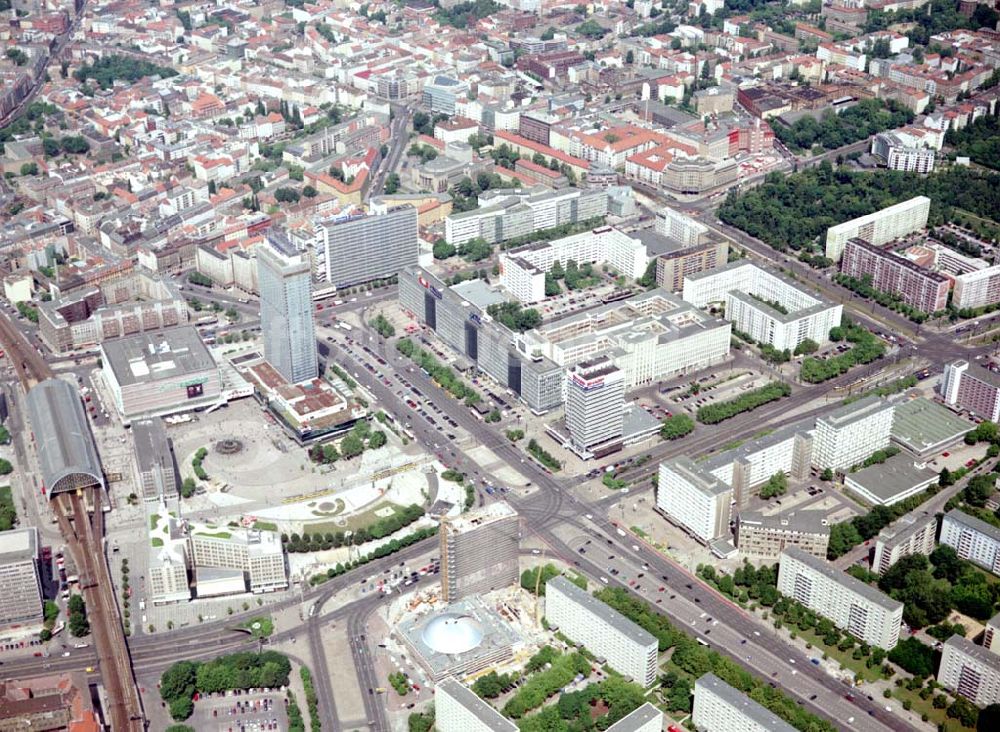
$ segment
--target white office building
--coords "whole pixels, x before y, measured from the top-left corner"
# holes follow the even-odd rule
[[[21,628],[37,630],[37,625],[43,621],[43,606],[39,573],[39,550],[37,530],[33,527],[0,531],[0,581],[4,590],[0,595],[0,630]]]
[[[374,215],[357,215],[324,220],[319,223],[313,257],[313,266],[318,279],[342,288],[392,277],[407,267],[417,265],[419,256],[418,217],[416,208],[408,204],[388,209],[385,213]]]
[[[886,165],[887,169],[925,174],[933,171],[936,157],[936,151],[911,135],[897,131],[888,131],[875,135],[872,141],[871,150],[873,155]]]
[[[500,255],[500,283],[519,301],[526,304],[538,302],[545,299],[545,276],[557,261],[564,270],[570,259],[577,263],[607,264],[620,274],[630,279],[637,279],[643,276],[649,260],[645,244],[618,229],[611,227],[602,227],[596,229],[549,242],[540,242],[504,252]]]
[[[969,308],[978,308],[1000,302],[1000,265],[995,265],[956,275],[952,299],[953,306],[958,309]]]
[[[706,544],[728,535],[731,511],[732,487],[708,472],[685,455],[662,462],[659,467],[659,480],[656,497],[658,511]]]
[[[825,256],[835,261],[839,261],[848,240],[857,237],[865,240],[877,246],[926,227],[929,213],[930,199],[924,196],[917,196],[906,201],[893,205],[871,214],[847,221],[827,229]]]
[[[435,726],[437,732],[517,732],[519,727],[454,678],[450,677],[441,681],[436,685],[434,698]]]
[[[709,232],[708,228],[695,219],[669,207],[664,207],[657,212],[654,224],[655,232],[681,243],[685,247],[696,246],[702,242]]]
[[[781,553],[777,588],[782,594],[798,601],[806,607],[831,620],[833,624],[868,644],[890,650],[897,645],[904,604],[893,599],[871,586],[837,569],[824,560],[795,547],[789,547]]]
[[[311,290],[312,284],[311,267],[308,259],[296,251],[285,235],[273,229],[268,232],[268,243],[257,248],[258,277],[260,294],[260,316],[265,358],[288,382],[297,383],[314,379],[318,376],[318,360]]]
[[[592,450],[621,442],[623,434],[625,385],[623,373],[605,356],[574,365],[567,373],[565,412],[566,424],[573,450],[582,456],[589,457],[593,454]]]
[[[790,725],[749,697],[723,681],[713,673],[706,673],[697,679],[695,683],[692,719],[695,729],[702,732],[794,732],[795,728]]]
[[[778,472],[799,479],[804,479],[808,476],[811,465],[812,435],[813,423],[809,420],[803,420],[782,427],[760,438],[751,440],[731,449],[716,453],[699,463],[701,469],[715,476],[733,488],[733,497],[738,507],[743,508],[747,506],[752,496],[759,494],[759,488]]]
[[[947,689],[966,698],[980,707],[1000,703],[1000,656],[960,635],[953,635],[944,643],[937,679],[938,683]]]
[[[259,593],[281,590],[289,587],[284,554],[279,535],[275,532],[249,529],[226,529],[205,525],[190,525],[189,530],[189,542],[191,561],[195,567],[230,569],[244,572],[251,593]]]
[[[841,407],[817,419],[813,442],[813,461],[815,466],[822,469],[842,470],[861,463],[874,452],[889,446],[894,416],[894,404],[874,396]]]
[[[793,350],[804,340],[809,339],[821,344],[828,342],[830,329],[841,324],[842,306],[805,292],[790,280],[778,274],[761,268],[746,260],[738,260],[714,269],[685,276],[683,288],[683,299],[697,307],[704,307],[711,303],[725,303],[726,320],[733,324],[733,328],[752,337],[756,342],[768,344],[779,350]]]
[[[569,188],[559,191],[537,189],[517,190],[487,191],[479,197],[479,208],[449,215],[445,221],[445,239],[453,246],[458,246],[478,237],[494,243],[532,234],[536,231],[566,224],[578,223],[608,215],[609,195],[606,190]]]
[[[656,679],[658,650],[658,642],[654,636],[603,602],[560,575],[546,582],[545,605],[545,616],[548,623],[559,627],[559,631],[576,643],[581,643],[596,656],[605,658],[611,668],[645,687],[651,686]]]
[[[995,574],[1000,575],[1000,529],[957,509],[953,509],[943,516],[939,542],[954,548],[959,557],[969,561]]]
[[[902,558],[915,554],[929,555],[935,548],[935,538],[937,527],[937,521],[934,515],[925,514],[916,516],[908,515],[902,517],[892,525],[882,530],[877,537],[872,569],[880,575],[885,573]]]

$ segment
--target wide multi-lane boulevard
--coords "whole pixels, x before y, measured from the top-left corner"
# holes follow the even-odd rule
[[[352,334],[321,328],[321,355],[348,368],[382,408],[406,422],[417,441],[480,486],[494,477],[427,421],[411,410],[381,379],[402,374],[476,441],[522,474],[532,487],[514,490],[506,497],[523,517],[525,541],[544,546],[545,553],[575,565],[597,585],[609,565],[620,567],[624,576],[647,575],[642,594],[656,610],[767,681],[777,685],[814,713],[855,729],[909,729],[904,721],[861,694],[846,700],[847,687],[770,631],[768,627],[695,579],[672,561],[629,537],[621,537],[608,519],[609,509],[622,497],[613,493],[586,500],[577,481],[559,479],[543,470],[497,429],[485,425],[407,361],[391,346],[364,325]],[[381,696],[363,693],[382,684],[375,676],[371,641],[365,629],[367,620],[385,598],[377,594],[340,604],[335,611],[324,611],[322,605],[363,578],[436,551],[435,540],[427,540],[303,592],[302,596],[271,606],[273,612],[300,604],[318,608],[299,625],[276,633],[272,644],[306,636],[316,675],[320,712],[324,719],[339,720],[322,642],[324,627],[344,621],[370,728],[387,731],[389,724]],[[855,372],[821,385],[797,385],[792,396],[711,428],[701,427],[682,441],[654,445],[647,452],[649,460],[621,475],[633,485],[631,496],[651,489],[650,477],[660,460],[679,454],[700,455],[732,440],[752,435],[764,424],[772,427],[821,413],[840,398],[840,389],[859,378]],[[137,675],[148,681],[179,658],[204,659],[235,650],[254,648],[257,644],[225,623],[208,623],[133,639],[130,643]],[[949,358],[972,357],[990,351],[989,347],[970,348],[955,341],[953,332],[926,330],[918,334],[912,324],[900,322],[893,332],[911,334],[907,355],[938,367]],[[76,649],[69,656],[45,659],[45,673],[90,667],[96,660],[91,649]],[[900,321],[898,314],[866,306],[867,314],[855,306],[853,314],[875,329],[886,329]],[[348,348],[347,338],[371,348],[388,363],[371,374]],[[783,263],[829,295],[837,291],[833,284],[793,261]],[[7,676],[38,674],[38,658],[6,662]],[[393,296],[392,288],[346,308],[357,310]],[[597,547],[584,555],[577,551],[583,546]],[[332,313],[320,313],[321,327]],[[604,551],[615,560],[598,560]],[[628,587],[611,577],[608,582]],[[669,592],[656,592],[663,584]]]

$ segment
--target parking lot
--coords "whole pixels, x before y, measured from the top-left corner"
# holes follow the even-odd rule
[[[200,698],[195,705],[195,713],[187,723],[196,729],[214,732],[253,732],[282,731],[288,729],[284,694],[277,691],[269,691],[254,694],[232,692]],[[299,699],[300,704],[305,702]]]

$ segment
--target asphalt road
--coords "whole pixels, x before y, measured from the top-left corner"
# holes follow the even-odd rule
[[[394,349],[376,347],[372,348],[390,363],[374,374],[365,369],[358,358],[338,347],[339,355],[358,365],[357,377],[384,405],[397,403],[402,414],[409,410],[380,379],[391,378],[390,367],[397,373],[403,368],[408,380],[424,393],[426,400],[439,406],[453,419],[532,480],[539,489],[526,498],[513,491],[507,497],[524,519],[527,534],[534,534],[567,562],[575,563],[595,581],[607,570],[583,558],[558,536],[558,527],[579,526],[581,534],[599,542],[611,540],[619,555],[630,557],[632,562],[646,561],[659,577],[663,578],[677,598],[654,606],[661,612],[669,612],[678,626],[690,626],[692,607],[700,607],[716,619],[727,629],[715,637],[722,639],[721,650],[749,669],[776,682],[789,693],[835,723],[854,715],[856,729],[908,729],[907,725],[878,706],[859,696],[853,704],[843,698],[847,687],[811,664],[807,658],[772,635],[766,626],[699,582],[692,579],[670,561],[650,551],[636,552],[628,545],[620,543],[614,528],[600,514],[601,507],[580,500],[566,492],[566,487],[525,457],[504,438],[475,419],[470,412],[444,393],[418,370],[408,371],[408,360],[396,356]],[[447,464],[474,477],[480,476],[479,469],[458,450],[446,448],[441,451]],[[419,440],[431,448],[442,435],[424,419],[412,414],[412,429]],[[745,639],[755,652],[744,655],[731,652]],[[775,643],[783,644],[782,657],[787,652],[787,661],[774,654]],[[592,512],[596,519],[580,527],[581,517]],[[717,429],[710,437],[713,444],[725,439]],[[355,664],[365,660],[364,653],[355,653]],[[353,340],[367,339],[368,334],[358,334]],[[739,633],[739,638],[726,636],[726,632]],[[363,359],[376,366],[374,359]],[[729,429],[747,431],[737,426]]]
[[[385,182],[388,175],[397,169],[409,141],[407,127],[412,116],[412,109],[407,106],[394,108],[394,117],[390,124],[390,130],[389,151],[379,168],[374,178],[369,193],[370,197],[380,195],[384,192]]]
[[[401,386],[395,377],[398,373],[423,392],[426,402],[435,404],[468,432],[534,483],[533,492],[526,496],[515,490],[507,497],[525,519],[525,528],[569,561],[578,561],[595,582],[607,571],[598,564],[586,564],[556,531],[561,527],[574,526],[591,541],[611,541],[622,556],[628,556],[633,575],[637,561],[647,561],[658,576],[664,576],[676,599],[656,605],[679,625],[700,629],[691,607],[700,608],[721,623],[709,629],[723,652],[731,652],[745,640],[753,652],[732,654],[740,663],[764,677],[777,672],[779,685],[805,704],[840,723],[861,709],[855,728],[880,728],[907,729],[904,723],[863,698],[848,706],[840,683],[786,646],[789,660],[773,651],[781,641],[768,635],[767,626],[751,618],[700,583],[692,581],[674,564],[647,551],[635,552],[630,545],[619,544],[611,526],[579,527],[582,515],[592,513],[599,517],[620,496],[616,494],[592,503],[581,501],[567,491],[576,483],[549,475],[494,429],[483,424],[427,378],[394,350],[364,328],[350,333],[335,331],[335,342],[323,341],[336,360],[348,367],[385,408],[410,423],[414,436],[450,466],[465,472],[479,484],[492,479],[443,436],[450,428],[439,428],[413,412],[394,394]],[[211,624],[137,638],[131,644],[136,671],[145,677],[162,672],[176,657],[205,658],[255,645],[223,624]],[[654,457],[644,466],[651,474],[658,460],[676,450],[694,455],[758,427],[764,421],[780,419],[779,415],[824,393],[816,388],[806,388],[770,408],[764,407],[745,419],[737,418],[701,435],[697,433],[675,445],[659,445],[649,452]],[[375,685],[370,650],[362,638],[365,621],[379,600],[376,596],[305,623],[313,635],[330,618],[349,618],[352,655],[364,690]],[[352,584],[362,575],[374,574],[408,556],[416,556],[434,546],[431,540],[307,591],[303,597],[323,601]],[[936,362],[969,352],[946,335],[930,333],[917,343],[917,350]],[[360,360],[343,349],[347,338],[372,343],[373,350],[387,360],[388,366],[377,368],[378,378],[362,367]],[[70,657],[46,659],[44,673],[83,668],[95,661],[91,649],[70,650]],[[366,711],[376,729],[386,729],[385,710],[376,695],[365,700]],[[12,676],[38,674],[39,660],[32,658],[7,663],[4,670]],[[319,691],[321,713],[328,719],[337,719],[332,695]],[[392,296],[392,287],[371,298],[360,298],[350,309],[359,309]],[[274,637],[275,641],[299,635],[301,627]],[[286,608],[300,602],[296,598],[279,605]],[[320,318],[322,323],[334,315],[327,311]],[[386,388],[381,378],[389,378],[391,386]],[[440,422],[440,417],[431,410],[429,414]],[[827,382],[827,390],[838,382]]]

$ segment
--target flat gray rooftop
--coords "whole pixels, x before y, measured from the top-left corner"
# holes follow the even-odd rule
[[[490,305],[506,302],[510,298],[491,288],[483,280],[473,279],[452,286],[452,290],[461,297],[467,300],[484,312]]]
[[[717,496],[733,489],[723,481],[717,478],[687,456],[680,456],[671,460],[665,461],[666,466],[680,475],[697,489],[707,496]]]
[[[973,427],[969,422],[959,417],[943,406],[920,396],[920,398],[900,402],[896,404],[892,429],[892,438],[904,447],[918,455],[932,450],[942,449],[960,438]]]
[[[828,423],[835,428],[842,428],[852,423],[866,418],[884,409],[891,409],[892,405],[877,396],[870,396],[840,407],[822,416],[817,418],[817,423],[822,422]]]
[[[606,732],[633,732],[643,728],[643,726],[655,720],[660,720],[662,725],[663,713],[649,702],[647,702],[624,717],[614,724],[607,728]]]
[[[823,510],[801,510],[799,511],[790,511],[772,515],[766,515],[758,511],[744,511],[739,514],[739,526],[747,525],[809,534],[830,535],[830,527],[827,521],[827,512]]]
[[[33,527],[28,527],[0,532],[0,565],[34,559],[38,556],[38,547],[37,530]]]
[[[960,635],[952,635],[945,643],[945,648],[949,647],[962,653],[972,658],[986,666],[994,670],[994,672],[1000,673],[1000,656]]]
[[[152,382],[207,370],[215,367],[215,363],[195,327],[186,326],[160,331],[154,331],[104,342],[101,347],[106,359],[118,382],[122,386]]]
[[[885,502],[890,501],[896,496],[918,485],[935,481],[938,476],[936,472],[925,467],[921,468],[915,465],[912,457],[904,453],[891,457],[883,463],[870,466],[847,476],[847,481],[855,483],[865,490]]]
[[[155,467],[172,468],[173,464],[169,441],[165,427],[159,418],[140,420],[132,423],[132,431],[136,457],[140,471],[144,472]]]

